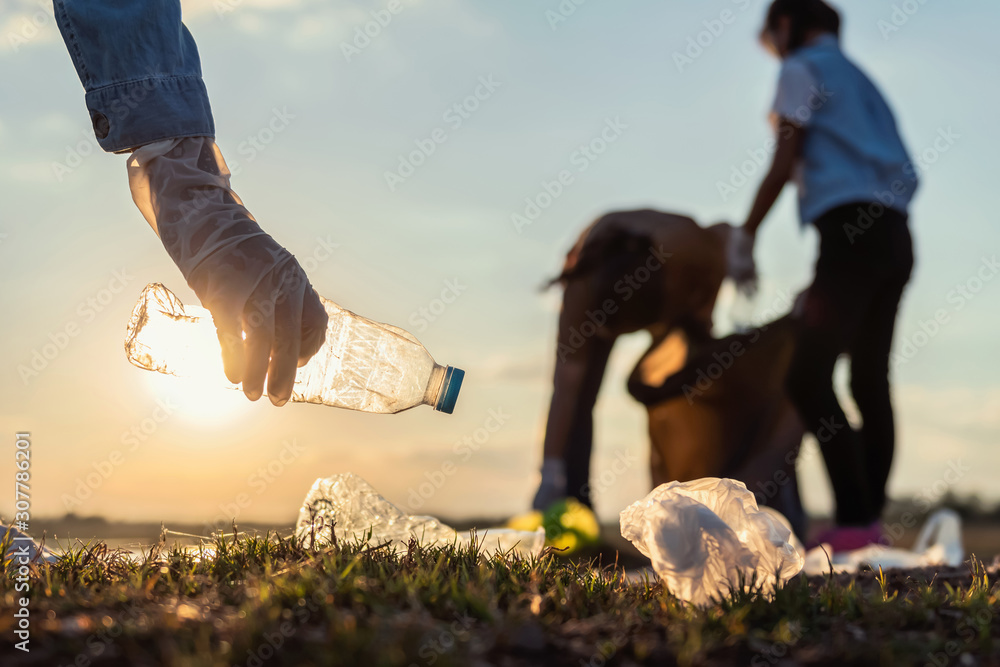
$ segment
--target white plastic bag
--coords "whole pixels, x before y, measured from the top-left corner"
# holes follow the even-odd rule
[[[744,582],[749,583],[753,575],[766,594],[779,582],[783,582],[802,571],[803,555],[791,544],[792,534],[786,523],[772,513],[760,511],[753,495],[742,482],[729,479],[705,478],[689,482],[672,482],[659,486],[643,499],[627,507],[620,515],[621,533],[652,561],[653,568],[675,596],[698,605],[710,604],[712,598],[725,597],[732,587],[739,588],[742,575]]]
[[[850,551],[829,553],[830,549],[826,546],[815,547],[806,554],[804,570],[809,575],[830,573],[831,569],[835,572],[855,572],[863,565],[876,569],[929,567],[942,565],[958,566],[965,560],[965,552],[962,544],[960,515],[950,509],[939,509],[927,519],[912,550],[908,550],[879,544]]]
[[[433,517],[408,515],[383,497],[362,478],[352,473],[345,473],[317,479],[308,493],[300,510],[295,533],[306,547],[331,544],[331,530],[339,541],[367,540],[369,544],[377,546],[389,542],[392,548],[405,548],[412,536],[422,545],[469,545],[474,537],[470,532],[458,532]],[[492,528],[475,534],[481,552],[493,553],[513,550],[522,556],[539,555],[544,545],[545,529],[529,532],[498,528]]]

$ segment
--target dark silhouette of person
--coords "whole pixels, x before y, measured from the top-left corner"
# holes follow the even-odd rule
[[[840,50],[840,14],[822,0],[775,0],[769,7],[760,40],[782,62],[772,116],[777,141],[773,161],[743,226],[745,258],[752,262],[753,238],[787,181],[796,180],[801,224],[812,224],[819,232],[820,244],[814,280],[806,292],[799,315],[795,351],[787,376],[786,388],[807,429],[818,439],[835,497],[837,525],[817,539],[838,550],[859,548],[880,539],[879,517],[886,503],[886,486],[893,456],[895,435],[889,383],[889,357],[898,305],[914,264],[907,212],[919,180],[898,132],[892,112],[874,83]],[[864,425],[852,429],[834,391],[832,376],[839,355],[848,354],[851,364],[851,391]]]

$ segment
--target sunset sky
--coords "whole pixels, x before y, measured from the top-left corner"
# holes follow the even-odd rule
[[[744,218],[763,170],[743,182],[732,174],[764,147],[778,66],[755,42],[767,3],[762,0],[582,2],[551,0],[404,0],[368,41],[357,37],[390,0],[184,0],[184,17],[198,44],[217,125],[217,140],[234,173],[233,186],[264,228],[300,258],[319,293],[362,315],[410,329],[439,362],[466,369],[467,379],[454,416],[420,408],[395,416],[368,415],[309,405],[252,404],[235,392],[198,390],[130,366],[123,352],[124,325],[143,285],[161,281],[189,303],[195,297],[130,199],[123,156],[103,154],[96,146],[79,82],[46,3],[5,0],[0,9],[0,276],[4,297],[0,424],[13,452],[14,432],[31,431],[33,514],[46,517],[70,511],[127,519],[204,521],[220,517],[242,497],[237,519],[290,522],[315,477],[355,471],[404,508],[451,517],[506,515],[527,509],[535,486],[553,362],[558,292],[538,292],[584,225],[606,210],[650,206],[689,214],[704,223]],[[843,0],[843,47],[877,82],[890,101],[923,180],[911,214],[918,261],[897,328],[895,380],[899,438],[889,493],[939,495],[947,488],[1000,500],[994,476],[1000,465],[1000,385],[995,338],[1000,327],[1000,227],[995,213],[1000,6],[989,0],[901,2]],[[649,340],[641,333],[619,342],[598,403],[594,478],[609,480],[596,502],[605,520],[649,490],[645,413],[624,391],[624,379]],[[810,281],[817,236],[800,232],[789,187],[758,238],[759,312]],[[821,513],[831,507],[824,470],[809,448],[801,464],[806,506]],[[564,168],[574,179],[530,226],[511,222]],[[503,425],[470,455],[454,446],[498,416]],[[592,160],[578,150],[613,125],[617,139]],[[436,148],[412,172],[399,161],[434,135]],[[717,312],[717,333],[728,331],[728,287]],[[13,456],[0,460],[0,486],[13,479]],[[625,475],[607,475],[615,459],[630,461]],[[14,511],[9,492],[0,503],[5,518]],[[961,470],[957,483],[945,482],[948,470]]]

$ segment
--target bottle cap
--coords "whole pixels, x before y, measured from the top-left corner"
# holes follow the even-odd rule
[[[445,376],[439,393],[437,402],[433,409],[449,414],[453,412],[463,381],[466,371],[449,366],[445,370]]]

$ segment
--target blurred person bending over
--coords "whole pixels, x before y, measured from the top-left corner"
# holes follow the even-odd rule
[[[589,477],[593,438],[593,410],[616,337],[647,329],[658,342],[674,329],[681,329],[692,343],[711,338],[712,314],[718,291],[727,273],[726,257],[730,226],[723,224],[704,229],[689,217],[652,210],[620,211],[604,215],[584,230],[566,258],[562,272],[551,284],[561,284],[565,291],[559,317],[553,390],[545,431],[540,485],[531,505],[542,512],[559,499],[569,497],[591,506]]]

